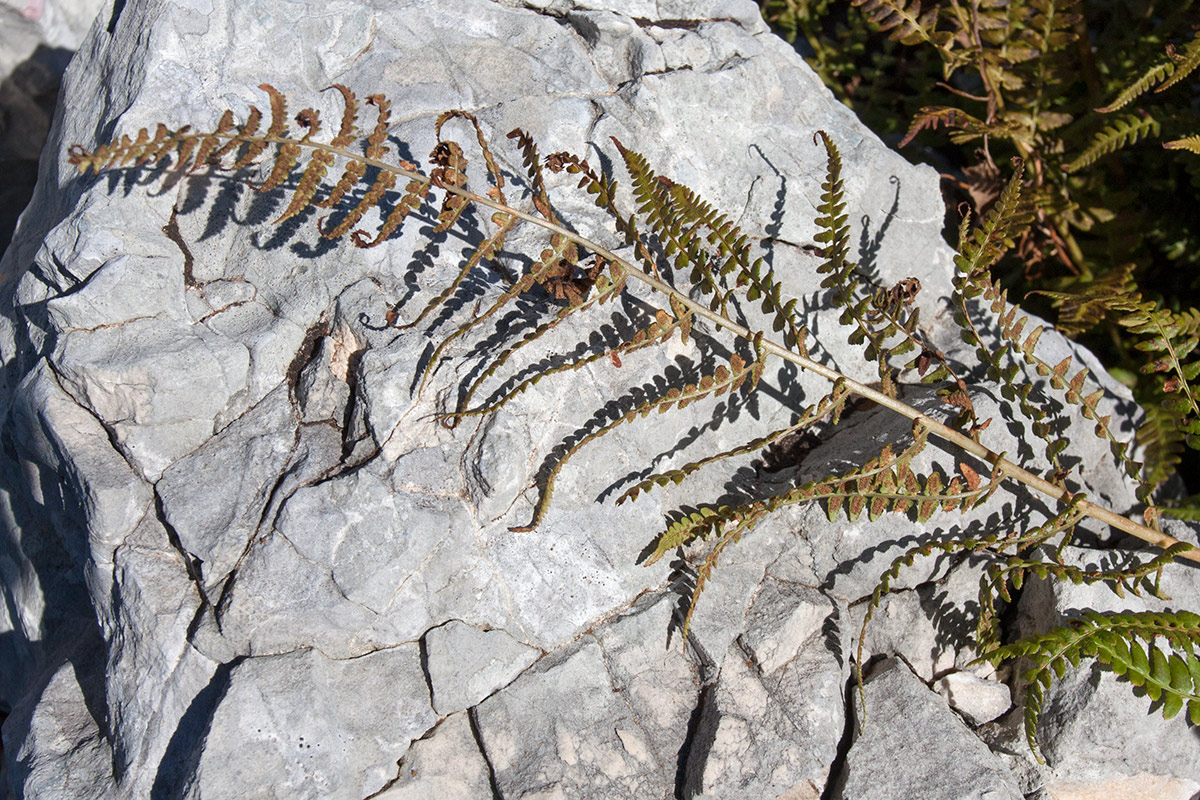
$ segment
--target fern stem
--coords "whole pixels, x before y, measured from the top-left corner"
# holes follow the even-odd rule
[[[1149,543],[1165,549],[1180,541],[1101,506],[1076,498],[1072,492],[1015,464],[961,432],[925,415],[908,405],[766,338],[702,304],[698,303],[657,277],[648,273],[599,244],[543,217],[528,213],[456,185],[445,185],[438,188],[481,206],[510,215],[565,237],[602,258],[623,266],[629,275],[735,336],[751,341],[758,337],[763,351],[823,377],[832,382],[842,381],[847,390],[927,427],[929,433],[964,450],[991,465],[997,478],[1011,478],[1063,504],[1075,502],[1082,513]],[[241,141],[247,144],[259,142],[308,148],[359,162],[428,185],[434,185],[434,180],[418,171],[354,152],[347,148],[310,140],[271,135],[251,136],[231,131],[179,136],[179,140],[210,137]],[[1200,563],[1200,550],[1194,549],[1179,553],[1179,557]]]

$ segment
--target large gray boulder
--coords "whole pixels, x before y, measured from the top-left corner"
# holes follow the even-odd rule
[[[860,411],[798,462],[770,471],[749,456],[618,507],[613,498],[643,475],[772,431],[829,389],[821,378],[772,367],[756,400],[725,399],[618,429],[576,457],[560,476],[552,509],[536,531],[511,533],[532,515],[538,471],[562,446],[659,373],[681,383],[725,355],[706,334],[624,358],[624,364],[545,379],[484,423],[447,430],[435,418],[483,356],[551,310],[534,300],[455,348],[421,393],[412,390],[432,344],[502,290],[519,257],[471,280],[445,311],[404,332],[385,324],[390,308],[406,323],[453,277],[476,231],[433,234],[425,217],[372,251],[320,239],[313,211],[275,227],[283,197],[248,190],[262,174],[173,176],[146,169],[79,178],[65,152],[160,123],[212,128],[225,108],[264,107],[263,81],[336,120],[336,83],[393,99],[392,150],[417,162],[432,148],[437,114],[463,108],[478,116],[518,203],[530,206],[521,158],[504,134],[522,126],[545,153],[568,149],[614,169],[613,135],[735,217],[807,310],[819,357],[862,380],[874,379],[818,285],[814,219],[826,160],[812,133],[824,128],[841,149],[857,258],[885,286],[914,275],[930,337],[952,357],[970,362],[944,313],[952,269],[936,172],[890,152],[834,99],[790,47],[768,32],[750,0],[607,0],[270,3],[121,0],[106,5],[68,71],[36,193],[0,266],[4,300],[0,326],[0,526],[0,680],[5,788],[15,797],[543,798],[826,797],[870,782],[898,741],[929,743],[905,754],[907,773],[879,786],[913,786],[963,746],[999,797],[1052,784],[1038,768],[974,733],[992,712],[962,694],[968,680],[997,684],[997,676],[969,668],[972,565],[930,558],[903,575],[867,651],[905,659],[867,688],[892,723],[855,734],[851,665],[862,604],[893,557],[923,537],[1040,520],[1046,507],[1024,493],[1000,494],[973,515],[830,522],[818,506],[796,507],[769,520],[724,554],[683,643],[678,630],[679,584],[667,559],[646,570],[636,561],[674,509],[716,499],[752,479],[784,483],[868,458],[909,426],[878,409]],[[1071,445],[1088,487],[1125,511],[1134,498],[1101,444],[1081,435]],[[614,310],[592,320],[570,320],[507,373],[629,326]],[[576,229],[618,247],[608,221],[566,176],[549,176],[560,215]],[[1143,764],[1134,752],[1106,782],[1150,772],[1170,781],[1197,745],[1179,722],[1162,733],[1177,755]],[[986,431],[994,450],[1023,452],[1021,420]],[[1099,371],[1106,413],[1133,414],[1128,394]],[[1050,332],[1041,339],[1047,361],[1091,357]],[[1067,736],[1053,752],[1069,772],[1087,738]],[[1013,417],[987,385],[979,386],[982,416]],[[634,291],[621,313],[644,317],[659,299]],[[949,410],[917,389],[909,401],[940,415]],[[474,133],[452,122],[446,132],[469,144]],[[1194,580],[1182,569],[1166,572],[1164,585]],[[473,179],[482,181],[482,159],[468,147]]]

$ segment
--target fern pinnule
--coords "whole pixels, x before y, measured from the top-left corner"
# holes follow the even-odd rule
[[[507,205],[508,201],[504,193],[505,181],[504,175],[496,161],[478,118],[472,113],[459,109],[442,112],[434,123],[435,136],[441,141],[443,127],[453,119],[463,119],[470,123],[476,135],[476,140],[493,186],[488,191],[488,196],[500,203]]]
[[[1077,585],[1105,585],[1119,597],[1124,598],[1127,592],[1141,597],[1141,585],[1149,575],[1159,576],[1162,568],[1174,562],[1179,554],[1193,548],[1187,543],[1177,543],[1144,561],[1110,569],[1086,569],[1056,560],[1037,560],[1014,555],[994,565],[994,585],[996,594],[1006,601],[1012,601],[1009,586],[1018,591],[1031,576],[1044,580],[1050,577]],[[1068,530],[1083,517],[1082,513],[1075,510],[1058,516],[1041,527],[1049,534],[1038,537],[1045,541],[1063,530]],[[1165,599],[1156,581],[1148,583],[1148,594]],[[1011,545],[1011,540],[1000,540],[996,546],[997,551]],[[1021,536],[1031,547],[1039,543],[1033,536]]]
[[[1118,321],[1133,333],[1146,337],[1135,345],[1137,350],[1158,356],[1142,367],[1142,371],[1149,374],[1164,373],[1161,389],[1164,395],[1162,407],[1173,416],[1176,428],[1184,435],[1184,441],[1193,449],[1200,449],[1200,374],[1200,359],[1194,351],[1200,342],[1200,310],[1190,309],[1177,313],[1157,307],[1156,303],[1148,301],[1140,303],[1132,302],[1133,307],[1128,315]]]
[[[913,277],[899,282],[891,288],[878,287],[871,291],[867,317],[871,324],[881,321],[883,326],[880,335],[885,339],[898,334],[902,340],[888,349],[887,358],[916,351],[916,355],[903,364],[902,369],[916,371],[923,384],[939,384],[947,380],[952,386],[939,388],[938,395],[946,404],[962,409],[956,422],[956,426],[970,426],[971,431],[977,431],[980,424],[965,381],[957,372],[943,352],[930,344],[919,331],[920,309],[911,304],[920,288],[920,282]]]
[[[936,382],[953,375],[957,390],[947,393],[964,412],[964,421],[974,421],[973,409],[965,384],[951,369],[943,354],[931,347],[918,335],[919,310],[911,303],[921,284],[914,279],[900,282],[890,289],[860,290],[856,264],[848,258],[849,227],[845,211],[844,190],[841,178],[842,162],[837,148],[824,132],[818,132],[815,138],[825,147],[827,157],[826,178],[823,184],[815,240],[823,244],[824,259],[817,272],[826,276],[820,286],[833,289],[834,304],[842,308],[841,323],[855,327],[847,336],[851,344],[864,346],[864,357],[876,363],[883,393],[894,396],[897,392],[893,358],[917,351],[904,367],[919,369],[925,382]],[[925,377],[929,366],[936,358],[941,366]]]
[[[747,300],[758,303],[763,313],[772,320],[772,330],[783,333],[785,346],[805,352],[806,329],[797,312],[798,298],[784,298],[782,286],[762,258],[751,259],[751,248],[748,236],[728,218],[685,186],[677,184],[665,185],[665,199],[681,224],[689,226],[682,237],[672,237],[671,247],[683,247],[683,258],[676,261],[676,269],[692,269],[691,280],[706,286],[715,285],[715,275],[724,278],[733,277],[734,287],[721,294],[718,307],[723,309],[735,289],[744,289]],[[719,266],[709,271],[703,242],[716,247],[716,257],[723,260]],[[707,236],[702,236],[702,229],[708,231]]]
[[[379,171],[357,204],[346,211],[337,224],[331,227],[321,227],[322,220],[318,220],[318,228],[323,237],[329,239],[337,239],[354,229],[352,240],[357,246],[364,247],[371,246],[372,240],[368,232],[354,228],[368,212],[378,207],[387,193],[395,187],[396,175],[389,171]],[[351,162],[346,169],[342,180],[352,181],[359,168],[355,166],[355,162]],[[424,184],[420,187],[409,186],[410,193],[417,194],[421,200],[428,191],[428,184]],[[329,197],[340,191],[343,195],[353,184],[348,185],[344,190],[340,180]],[[366,165],[361,165],[362,173],[366,175]]]
[[[558,224],[559,220],[554,211],[546,187],[542,171],[543,163],[535,143],[530,135],[522,129],[518,128],[509,132],[508,138],[515,140],[522,155],[523,164],[530,182],[530,189],[532,201],[538,212],[549,221]]]
[[[343,109],[338,132],[330,142],[330,147],[341,148],[348,147],[356,142],[360,135],[357,125],[358,103],[356,95],[347,87],[341,84],[332,84],[329,88],[336,89],[342,97]]]
[[[456,292],[469,275],[473,273],[482,263],[493,261],[501,250],[507,237],[518,221],[514,216],[498,213],[493,216],[492,221],[498,227],[477,246],[472,251],[453,280],[435,297],[430,300],[412,322],[397,327],[404,329],[417,327],[434,311],[439,308]]]
[[[400,200],[395,204],[374,236],[362,229],[355,229],[351,234],[351,240],[357,248],[371,248],[379,246],[389,239],[401,227],[408,217],[426,201],[432,184],[415,179],[408,182]],[[373,200],[376,204],[382,200],[383,194],[394,185],[394,177],[390,180],[383,179],[383,175],[390,174],[381,172],[377,181],[366,194],[359,206],[366,205],[369,200]],[[377,186],[382,183],[382,191],[376,193]],[[344,222],[336,230],[342,230]]]
[[[1138,497],[1148,503],[1151,492],[1168,477],[1173,464],[1179,462],[1178,442],[1186,442],[1193,447],[1200,448],[1200,362],[1195,351],[1200,340],[1200,310],[1190,308],[1177,313],[1163,308],[1155,301],[1143,299],[1132,279],[1130,266],[1111,279],[1080,293],[1044,292],[1072,319],[1081,319],[1093,324],[1103,319],[1111,319],[1137,337],[1134,348],[1150,358],[1141,368],[1143,374],[1161,374],[1161,408],[1148,407],[1146,419],[1137,435],[1138,442],[1146,448],[1145,469]],[[1085,415],[1096,421],[1098,435],[1107,431],[1108,418],[1095,416],[1095,405],[1085,402]],[[1114,452],[1128,467],[1142,467],[1124,454]],[[1078,399],[1078,389],[1073,378],[1067,400]],[[1060,385],[1066,375],[1058,375]]]
[[[299,163],[303,152],[300,144],[295,142],[287,142],[280,145],[271,171],[263,182],[259,184],[252,184],[253,189],[264,193],[272,191],[284,182]],[[200,149],[196,156],[197,163],[208,160],[204,148],[207,139],[201,142]]]
[[[215,163],[215,154],[223,149],[222,144],[222,135],[232,131],[236,128],[232,111],[227,109],[223,114],[213,132],[199,137],[192,168],[193,171],[211,163]]]
[[[1106,105],[1095,109],[1099,113],[1112,113],[1123,108],[1169,76],[1175,71],[1175,63],[1169,59],[1149,67],[1136,79],[1124,88],[1113,101]]]
[[[608,212],[617,231],[623,238],[626,245],[634,248],[634,257],[641,265],[647,274],[658,275],[658,265],[638,229],[636,216],[632,214],[623,214],[616,204],[617,181],[610,176],[595,171],[586,160],[566,152],[558,152],[546,157],[545,167],[555,174],[564,171],[581,176],[577,187],[592,195],[596,206]]]
[[[1151,403],[1143,408],[1145,415],[1135,434],[1135,440],[1144,460],[1143,489],[1138,498],[1147,503],[1158,488],[1177,473],[1184,449],[1183,434],[1175,425],[1175,417],[1159,404]],[[1196,503],[1173,501],[1167,498],[1158,498],[1158,509],[1172,517],[1186,519],[1192,518],[1180,515]]]
[[[893,591],[893,584],[905,568],[913,566],[918,558],[925,558],[935,554],[960,555],[982,552],[993,546],[999,538],[995,533],[979,537],[962,537],[947,539],[932,539],[913,546],[895,558],[881,575],[866,605],[859,633],[855,658],[855,676],[861,705],[865,711],[865,697],[863,671],[866,664],[865,655],[868,628],[884,598]],[[989,602],[992,596],[988,593],[987,598]]]
[[[1003,135],[1007,132],[1011,136],[1014,131],[1010,128],[993,123],[989,124],[966,112],[953,106],[923,106],[914,115],[910,123],[908,130],[897,146],[902,148],[909,143],[924,130],[935,130],[943,126],[951,132],[951,140],[956,144],[961,144],[986,135]]]
[[[664,242],[665,256],[675,256],[674,268],[689,275],[691,284],[710,297],[709,308],[723,312],[735,289],[744,289],[747,300],[758,303],[763,313],[771,319],[773,331],[783,332],[785,345],[804,354],[806,330],[796,310],[799,300],[784,298],[782,286],[762,258],[751,259],[749,237],[725,215],[690,189],[655,174],[641,156],[628,150],[614,139],[633,178],[635,196],[642,204],[638,211],[645,215],[652,231]],[[719,287],[719,279],[733,277],[734,287],[722,292]],[[711,256],[705,244],[716,249]]]
[[[467,183],[466,171],[468,162],[460,145],[453,140],[443,140],[439,138],[431,157],[431,163],[435,165],[430,174],[431,183],[439,189],[464,189]],[[467,206],[467,200],[461,193],[446,190],[434,230],[439,233],[451,230]]]
[[[674,256],[675,270],[688,275],[692,287],[708,297],[709,309],[724,315],[727,304],[734,291],[744,287],[747,300],[758,302],[764,314],[771,318],[774,331],[783,333],[786,346],[806,355],[806,329],[796,311],[798,299],[784,299],[781,285],[761,257],[751,262],[749,239],[734,223],[689,189],[655,173],[641,155],[626,148],[613,138],[631,176],[634,196],[651,230],[662,242],[667,257]],[[733,276],[735,286],[723,290],[721,280]],[[623,225],[628,235],[636,231],[633,220]],[[706,246],[716,247],[714,254]]]
[[[295,216],[312,204],[317,190],[321,185],[330,166],[334,165],[335,157],[332,152],[324,150],[313,150],[294,191],[292,198],[287,208],[273,223],[278,224]],[[314,110],[307,109],[299,114],[306,131],[301,142],[306,143],[320,130],[319,114]],[[284,145],[289,148],[296,148],[295,153],[298,161],[299,145]],[[268,186],[264,185],[260,190],[265,192]],[[214,156],[219,157],[219,151]]]
[[[656,174],[642,155],[625,147],[619,140],[613,137],[613,141],[623,159],[631,178],[632,193],[637,206],[637,213],[643,217],[651,232],[658,237],[668,258],[674,255],[674,268],[682,274],[688,275],[693,288],[707,297],[710,310],[724,315],[728,295],[720,290],[719,273],[714,267],[715,260],[703,246],[697,235],[698,230],[703,224],[703,218],[689,218],[687,209],[679,207],[671,195],[672,180]],[[656,265],[653,271],[657,276],[658,270]]]
[[[1013,175],[981,226],[972,230],[965,216],[960,230],[959,247],[954,259],[957,268],[954,280],[954,313],[965,341],[976,348],[976,355],[988,368],[989,375],[1000,384],[1002,397],[1016,403],[1030,420],[1034,435],[1046,442],[1046,456],[1055,470],[1059,469],[1059,455],[1068,444],[1064,436],[1053,439],[1045,410],[1032,399],[1033,383],[1019,380],[1020,368],[1015,359],[1019,358],[1032,366],[1057,389],[1067,388],[1068,402],[1082,405],[1085,417],[1097,419],[1097,433],[1107,439],[1115,455],[1124,460],[1129,473],[1136,476],[1141,466],[1126,459],[1126,445],[1115,441],[1109,432],[1106,419],[1096,418],[1095,409],[1102,395],[1094,392],[1085,399],[1080,394],[1087,372],[1082,369],[1064,384],[1065,373],[1072,363],[1069,358],[1052,367],[1036,356],[1036,346],[1044,329],[1040,324],[1025,332],[1029,318],[1007,302],[1007,293],[992,280],[989,270],[1028,227],[1032,219],[1032,210],[1021,198],[1022,163],[1018,163]],[[999,329],[999,347],[985,342],[972,318],[967,300],[981,298],[989,304]]]
[[[983,289],[972,290],[970,282],[981,275],[998,261],[1028,227],[1032,220],[1032,211],[1021,200],[1024,163],[1018,160],[1014,164],[1014,172],[991,210],[987,213],[979,226],[971,229],[969,215],[965,216],[960,229],[958,249],[954,259],[959,275],[968,282],[963,287],[974,292],[970,296],[977,296]]]
[[[897,454],[889,443],[874,458],[841,474],[829,475],[773,495],[734,506],[705,507],[676,519],[659,537],[656,548],[646,563],[653,563],[670,551],[698,539],[737,530],[739,536],[769,515],[787,506],[813,501],[824,501],[827,517],[832,521],[841,513],[854,522],[865,512],[872,521],[887,511],[914,515],[918,521],[925,522],[937,511],[967,510],[988,499],[1000,484],[995,478],[984,483],[976,473],[964,464],[963,475],[946,480],[936,469],[925,476],[916,473],[909,462],[926,447],[929,433],[925,425],[918,421],[913,427],[913,441]],[[841,404],[829,408],[830,415],[837,415]]]
[[[681,636],[686,639],[700,597],[717,566],[719,559],[726,547],[739,541],[742,535],[753,527],[759,518],[748,517],[743,519],[735,520],[733,524],[721,531],[720,538],[710,549],[696,570],[695,582],[687,604],[687,610],[683,620]]]

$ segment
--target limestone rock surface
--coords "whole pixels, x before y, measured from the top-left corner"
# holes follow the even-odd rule
[[[786,486],[862,462],[912,428],[880,408],[857,408],[842,426],[774,461],[745,455],[619,506],[615,497],[646,476],[775,431],[829,390],[824,378],[771,365],[755,398],[727,397],[617,428],[568,462],[542,525],[525,533],[548,464],[622,405],[654,388],[687,383],[730,355],[702,325],[691,339],[540,381],[485,421],[446,428],[437,418],[504,345],[555,312],[552,299],[532,296],[450,348],[417,391],[436,343],[502,292],[546,242],[524,231],[492,270],[472,275],[443,308],[406,328],[451,281],[490,222],[472,211],[459,229],[438,234],[430,207],[378,249],[320,237],[317,208],[277,226],[287,195],[253,191],[267,165],[236,174],[132,168],[81,178],[66,161],[68,145],[94,145],[157,123],[211,130],[228,107],[240,117],[265,104],[264,81],[334,121],[341,109],[334,83],[392,99],[391,155],[424,163],[441,112],[463,108],[478,118],[517,206],[532,209],[530,181],[508,131],[525,128],[543,152],[574,151],[627,185],[613,137],[735,218],[806,312],[814,355],[866,383],[876,379],[820,285],[816,216],[826,159],[812,135],[824,129],[841,150],[854,257],[884,287],[913,276],[929,338],[953,359],[970,363],[945,310],[953,268],[936,172],[891,152],[835,100],[792,48],[768,32],[751,0],[341,0],[259,3],[224,0],[107,0],[68,68],[35,193],[0,264],[0,696],[4,791],[14,798],[616,798],[1011,797],[1121,783],[1143,774],[1182,786],[1187,730],[1163,724],[1171,748],[1125,750],[1118,769],[1099,773],[1070,708],[1051,721],[1048,773],[1016,756],[1017,714],[971,729],[929,685],[968,670],[976,563],[930,557],[899,575],[863,655],[901,657],[867,687],[875,718],[856,739],[852,664],[865,600],[892,559],[920,540],[1039,523],[1047,508],[1029,494],[1001,492],[967,518],[829,520],[818,505],[789,506],[724,551],[683,640],[679,614],[702,544],[644,569],[638,560],[672,512],[767,486]],[[663,300],[635,289],[594,324],[571,318],[509,365],[493,386],[566,353],[579,356],[650,318]],[[574,229],[619,249],[623,241],[570,175],[546,175],[557,213]],[[1100,442],[1079,436],[1068,451],[1089,490],[1124,510],[1135,498]],[[1094,368],[1103,412],[1128,422],[1135,409],[1126,391],[1067,341],[1048,331],[1038,345],[1053,364],[1069,353]],[[988,444],[1046,470],[1016,419],[987,429]],[[444,130],[467,147],[472,182],[486,179],[473,129],[456,118]],[[982,417],[1013,418],[993,386],[971,372]],[[954,412],[916,386],[905,399],[932,416]],[[1195,579],[1182,569],[1164,573],[1165,589],[1184,597]],[[946,459],[931,447],[913,462],[923,470]],[[747,322],[770,329],[760,313],[746,307]],[[1068,408],[1063,423],[1091,428]]]
[[[954,716],[946,704],[898,660],[889,660],[878,667],[878,671],[865,685],[868,716],[862,721],[863,731],[849,752],[841,797],[868,800],[876,798],[892,800],[1020,800],[1024,795],[1002,761],[971,733],[970,729]]]

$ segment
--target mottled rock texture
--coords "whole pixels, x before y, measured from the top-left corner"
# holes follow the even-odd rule
[[[937,173],[890,152],[832,97],[791,48],[764,29],[755,4],[744,0],[446,1],[125,0],[106,4],[68,71],[36,193],[3,260],[0,396],[0,686],[6,791],[24,798],[620,798],[1018,797],[1021,791],[1067,796],[1138,779],[1179,787],[1197,762],[1197,740],[1181,725],[1146,716],[1143,699],[1126,697],[1149,742],[1099,764],[1096,740],[1119,747],[1124,732],[1088,703],[1123,689],[1106,678],[1056,705],[1044,769],[1020,749],[1019,713],[982,725],[1004,701],[971,702],[965,687],[996,676],[968,671],[978,564],[931,558],[901,575],[871,634],[867,654],[900,656],[867,685],[867,727],[856,735],[852,661],[863,601],[893,557],[921,538],[1038,521],[1046,506],[1023,493],[1002,493],[968,519],[829,521],[816,505],[780,513],[726,552],[682,642],[676,614],[681,592],[666,560],[647,570],[637,562],[670,511],[761,481],[785,482],[858,463],[909,426],[877,408],[861,410],[796,463],[767,466],[748,457],[618,507],[614,497],[642,476],[775,430],[828,389],[822,379],[773,366],[755,400],[727,399],[621,428],[580,453],[561,474],[551,512],[534,532],[509,532],[530,519],[542,466],[614,403],[661,374],[680,384],[727,355],[707,336],[538,383],[482,425],[446,430],[434,417],[485,356],[553,310],[535,297],[455,347],[420,394],[412,389],[433,343],[500,291],[539,241],[527,235],[491,274],[473,277],[442,311],[410,330],[387,326],[390,308],[406,323],[451,279],[486,219],[437,235],[425,213],[382,247],[365,251],[318,236],[315,208],[277,227],[285,195],[250,191],[265,173],[176,175],[143,168],[81,179],[66,165],[65,151],[162,123],[212,128],[224,110],[264,106],[263,81],[337,119],[335,83],[393,99],[392,151],[424,162],[439,112],[464,108],[479,117],[518,204],[531,205],[520,155],[504,135],[519,125],[547,152],[568,149],[620,174],[613,136],[735,217],[805,308],[820,358],[861,379],[874,379],[818,283],[814,218],[826,161],[812,134],[824,128],[841,150],[856,259],[883,286],[916,276],[930,337],[953,358],[971,362],[944,314],[952,271]],[[1134,498],[1101,444],[1082,433],[1069,450],[1090,490],[1124,511]],[[566,176],[549,177],[560,215],[578,230],[619,246],[607,220]],[[571,319],[508,373],[630,327],[612,310],[598,333]],[[1031,452],[1021,420],[978,382],[980,415],[1001,417],[986,433],[996,451]],[[1109,381],[1102,407],[1130,426],[1129,394]],[[644,321],[659,300],[634,292],[619,311]],[[1039,345],[1053,364],[1073,349],[1049,332]],[[1164,585],[1183,597],[1192,575],[1168,569]],[[947,415],[931,394],[913,388],[908,402]],[[1087,601],[1044,591],[1056,614]],[[446,133],[470,145],[474,132],[452,121]],[[1064,424],[1091,427],[1064,410]]]

